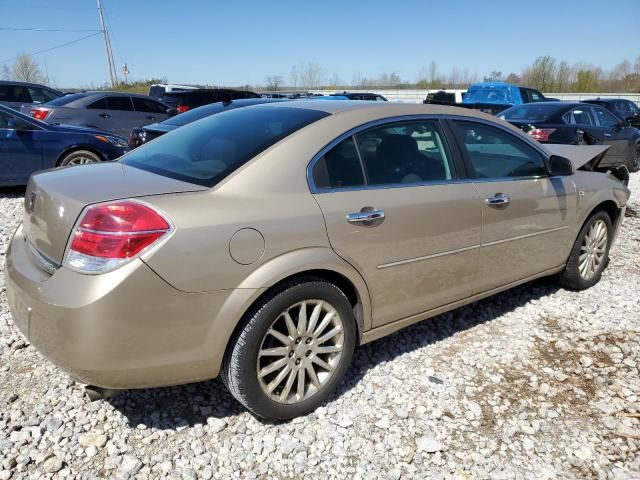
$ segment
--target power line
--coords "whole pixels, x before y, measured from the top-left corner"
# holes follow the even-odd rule
[[[25,55],[32,56],[37,55],[68,46],[93,37],[101,34],[102,32],[98,31],[91,34],[68,42],[58,45],[45,49],[29,53]],[[10,62],[15,60],[19,57],[13,57],[13,58],[2,60],[1,59],[0,64]]]
[[[34,28],[28,27],[22,28],[0,27],[0,31],[23,31],[46,32],[96,32],[100,30],[94,29],[66,29],[44,28]]]

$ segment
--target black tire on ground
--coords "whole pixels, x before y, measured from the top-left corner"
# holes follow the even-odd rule
[[[564,287],[575,290],[583,290],[589,288],[597,283],[600,279],[602,273],[608,264],[608,257],[613,231],[612,223],[609,214],[602,210],[597,210],[591,214],[581,229],[576,239],[564,269],[558,276],[559,283]],[[580,274],[579,267],[580,262],[579,258],[582,252],[582,247],[586,236],[590,229],[598,220],[602,220],[606,226],[607,236],[604,259],[597,268],[595,273],[591,278],[586,279]]]
[[[221,372],[221,378],[234,397],[254,415],[271,420],[286,420],[309,413],[324,403],[341,383],[350,365],[356,341],[357,330],[352,307],[344,293],[335,285],[319,278],[305,278],[287,283],[269,293],[246,314],[235,335],[231,340],[226,352]],[[333,374],[319,390],[307,399],[294,403],[287,404],[278,402],[269,397],[260,385],[257,369],[258,365],[258,353],[268,330],[279,315],[293,305],[305,300],[321,300],[330,304],[337,312],[342,320],[344,336],[342,353]]]
[[[58,165],[59,167],[71,165],[78,164],[98,163],[102,160],[98,155],[90,151],[86,150],[76,150],[66,155],[59,160]]]
[[[632,153],[632,157],[629,163],[628,167],[630,172],[636,172],[640,170],[640,142],[638,142],[635,146],[633,151]]]

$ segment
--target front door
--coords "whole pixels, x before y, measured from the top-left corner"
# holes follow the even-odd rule
[[[471,176],[482,200],[483,229],[480,254],[480,268],[475,293],[490,290],[540,273],[561,265],[566,261],[567,245],[571,240],[568,226],[572,223],[576,208],[576,192],[572,182],[565,177],[549,177],[544,154],[508,130],[472,121],[454,121],[458,137],[465,150]]]
[[[324,215],[330,242],[334,250],[361,273],[369,289],[374,327],[417,314],[469,296],[476,277],[481,228],[481,207],[474,184],[458,181],[459,168],[447,147],[438,121],[426,119],[391,123],[367,129],[345,139],[325,152],[315,165],[313,172],[314,195]]]

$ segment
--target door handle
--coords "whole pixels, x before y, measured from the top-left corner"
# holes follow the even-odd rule
[[[110,115],[106,113],[102,113],[98,115],[99,117],[106,118],[110,118]]]
[[[607,138],[613,136],[609,133],[604,133],[604,137],[605,137]]]
[[[145,119],[151,120],[155,120],[156,117],[150,115],[145,117],[147,118]]]
[[[496,193],[493,197],[489,197],[485,199],[486,204],[490,206],[505,206],[509,204],[510,202],[510,196],[500,193]]]
[[[346,216],[348,222],[352,224],[361,224],[365,226],[374,226],[379,224],[385,219],[385,214],[383,210],[373,209],[364,209],[360,212],[350,213]]]

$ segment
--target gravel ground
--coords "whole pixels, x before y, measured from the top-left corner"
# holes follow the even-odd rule
[[[531,283],[425,322],[358,349],[346,381],[330,402],[312,414],[283,424],[263,423],[242,410],[217,380],[187,386],[127,392],[107,401],[87,402],[82,389],[39,355],[14,328],[6,303],[2,273],[0,292],[0,480],[30,478],[137,478],[215,479],[243,478],[468,479],[640,478],[640,294],[640,217],[627,216],[602,282],[587,292],[578,293],[561,290],[550,279]],[[19,220],[23,201],[19,192],[0,192],[0,248],[2,252]],[[632,176],[632,190],[640,190],[640,173]],[[640,212],[640,198],[637,193],[630,203]]]

